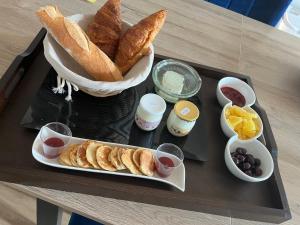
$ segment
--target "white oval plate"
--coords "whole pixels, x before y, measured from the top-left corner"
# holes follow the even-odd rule
[[[40,138],[40,132],[36,138],[33,144],[32,149],[32,154],[35,159],[39,162],[46,165],[58,168],[73,170],[89,172],[95,173],[112,174],[110,175],[126,176],[140,178],[162,182],[170,185],[175,187],[183,192],[185,191],[185,168],[183,163],[173,171],[173,172],[169,177],[165,178],[160,177],[156,172],[153,177],[142,175],[138,175],[132,174],[126,171],[122,171],[114,172],[104,170],[96,169],[90,169],[84,168],[74,167],[63,165],[58,162],[58,158],[50,159],[46,158],[43,154],[42,146],[42,142]],[[96,141],[107,145],[128,148],[137,149],[137,146],[133,146],[114,143]],[[87,139],[72,137],[69,144],[76,144],[81,143]],[[149,149],[154,153],[155,153],[155,150]]]

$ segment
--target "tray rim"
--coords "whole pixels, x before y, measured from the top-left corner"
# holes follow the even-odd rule
[[[274,174],[279,195],[283,207],[279,209],[277,208],[271,208],[259,206],[254,207],[250,206],[245,207],[250,211],[241,217],[239,213],[244,213],[240,212],[244,207],[236,206],[239,208],[233,210],[227,208],[227,212],[220,213],[221,209],[214,207],[221,207],[217,204],[207,205],[200,203],[200,205],[207,206],[201,212],[211,213],[220,215],[229,214],[228,216],[231,216],[239,218],[245,218],[249,217],[250,220],[256,220],[252,217],[258,216],[260,221],[280,223],[285,221],[291,219],[291,213],[287,199],[286,193],[283,184],[280,174],[278,164],[278,150],[272,130],[265,110],[260,105],[257,99],[253,106],[261,115],[264,125],[264,136],[268,139],[270,143],[267,143],[267,147],[270,151],[274,160]],[[26,67],[37,54],[41,51],[42,41],[47,32],[46,29],[42,28],[25,51],[16,57],[0,80],[0,113],[5,109],[5,105],[14,89],[25,73]],[[221,74],[231,74],[229,75],[245,80],[254,89],[251,79],[249,76],[212,67],[180,59],[176,59],[197,67],[218,72]],[[164,59],[173,57],[155,54],[155,58]],[[271,216],[273,218],[264,218],[267,216]],[[228,202],[222,200],[219,202]],[[206,209],[210,207],[207,211]],[[21,73],[19,74],[20,69]]]

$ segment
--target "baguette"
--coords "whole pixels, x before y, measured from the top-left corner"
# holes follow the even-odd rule
[[[56,6],[46,6],[41,8],[37,11],[37,15],[42,23],[52,35],[55,39],[88,73],[91,76],[96,80],[101,81],[118,81],[124,79],[120,71],[117,66],[113,63],[107,55],[99,49],[96,45],[91,42],[83,30],[77,24],[63,16]]]

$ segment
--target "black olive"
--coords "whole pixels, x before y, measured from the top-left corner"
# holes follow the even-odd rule
[[[253,165],[255,164],[255,160],[253,156],[254,155],[248,154],[246,156],[245,162],[249,162],[252,166]]]
[[[244,162],[245,158],[245,156],[241,155],[237,155],[236,157],[240,162]]]
[[[246,174],[249,176],[253,176],[252,171],[250,170],[246,170],[245,173]]]
[[[240,154],[245,155],[247,152],[248,151],[244,148],[239,147],[239,148],[236,149],[236,152]]]
[[[255,158],[255,163],[256,167],[260,166],[261,164],[261,160],[257,158]]]
[[[240,163],[239,159],[235,158],[237,157],[232,157],[233,162],[237,165]]]
[[[231,152],[231,156],[234,157],[235,157],[239,154],[236,152]]]
[[[249,170],[251,168],[251,164],[247,162],[245,162],[244,164],[243,162],[242,168],[244,171]]]
[[[262,173],[262,169],[258,168],[256,168],[255,172],[255,176],[259,177],[260,176],[261,176],[263,172]]]

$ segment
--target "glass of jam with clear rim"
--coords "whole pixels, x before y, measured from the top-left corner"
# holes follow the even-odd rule
[[[50,159],[58,157],[61,152],[69,143],[71,136],[72,138],[72,133],[69,127],[62,123],[57,122],[53,122],[47,124],[41,128],[40,134],[40,138],[43,144],[43,152],[45,157]]]
[[[175,168],[179,166],[183,163],[184,157],[182,150],[177,146],[171,143],[164,143],[159,146],[156,151],[155,158],[155,164],[157,173],[162,177],[167,177],[171,175]]]

